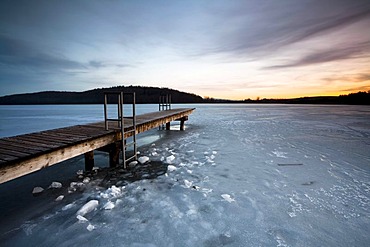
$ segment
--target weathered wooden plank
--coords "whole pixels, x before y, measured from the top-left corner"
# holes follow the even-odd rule
[[[27,135],[29,136],[17,136],[16,138],[20,139],[21,140],[28,140],[36,143],[40,143],[39,142],[44,144],[58,146],[62,146],[67,144],[69,143],[62,142],[48,138],[47,136],[31,135]]]
[[[42,146],[38,145],[36,146],[33,142],[31,146],[29,142],[27,142],[21,141],[17,139],[13,138],[14,139],[10,139],[4,140],[6,139],[0,139],[0,146],[2,145],[6,145],[10,147],[14,147],[21,148],[29,150],[42,151],[49,149],[51,148],[48,146]]]
[[[16,156],[11,155],[8,153],[2,153],[0,150],[0,154],[1,158],[2,159],[8,162],[8,161],[12,161],[18,159],[18,157]]]
[[[61,145],[58,145],[55,143],[49,140],[50,141],[44,142],[39,140],[27,138],[28,137],[19,136],[15,136],[17,137],[13,137],[12,140],[15,140],[23,142],[31,146],[46,147],[49,149],[58,147]]]
[[[36,152],[38,152],[38,150],[31,150],[25,147],[15,146],[7,144],[5,145],[0,145],[0,150],[9,151],[14,151],[22,153],[29,154],[27,155],[34,154]]]
[[[0,152],[1,156],[5,155],[12,156],[19,158],[25,157],[30,155],[26,153],[25,153],[12,150],[9,150],[0,148]]]

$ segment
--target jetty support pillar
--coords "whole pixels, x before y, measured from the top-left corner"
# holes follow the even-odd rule
[[[183,116],[185,117],[180,118],[180,130],[183,131],[184,131],[185,127],[185,121],[189,120],[188,119],[188,116]]]
[[[116,167],[119,163],[119,159],[120,149],[121,145],[120,142],[116,142],[110,145],[109,146],[109,163],[110,167]]]
[[[84,154],[85,160],[85,170],[87,171],[91,171],[93,169],[94,165],[94,151],[90,151]]]

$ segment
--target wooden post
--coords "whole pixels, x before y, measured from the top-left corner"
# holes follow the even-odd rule
[[[182,117],[180,120],[180,130],[183,131],[184,131],[185,127],[185,121],[189,120],[188,119],[188,116],[184,116],[186,117]]]
[[[166,124],[166,130],[170,130],[170,122],[169,122],[167,123]]]
[[[110,167],[116,167],[119,162],[120,146],[120,142],[116,142],[112,144],[111,143],[109,150],[109,163]]]
[[[91,171],[93,169],[94,165],[94,152],[92,151],[90,151],[84,154],[85,160],[85,170],[87,171]]]

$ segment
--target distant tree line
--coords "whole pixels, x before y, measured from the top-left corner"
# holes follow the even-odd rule
[[[80,92],[52,91],[48,91],[33,93],[19,94],[4,96],[0,97],[0,105],[44,104],[104,104],[104,92],[120,92],[131,93],[135,92],[136,96],[136,103],[158,103],[160,95],[171,95],[172,103],[240,103],[267,104],[339,104],[370,105],[370,91],[353,93],[347,95],[331,96],[306,97],[290,99],[268,99],[259,97],[255,100],[250,99],[240,100],[217,99],[209,97],[202,98],[201,96],[172,89],[166,88],[135,86],[115,86],[117,87],[101,88]],[[113,95],[108,98],[109,103],[117,103],[117,96]],[[131,103],[133,98],[128,95],[125,99],[125,103]]]
[[[370,91],[366,92],[362,92],[352,93],[347,95],[333,96],[327,96],[307,97],[288,99],[259,99],[255,100],[247,99],[242,102],[247,103],[270,103],[277,104],[275,103],[286,104],[337,104],[360,105],[370,105]]]
[[[118,87],[101,88],[80,92],[71,92],[49,91],[39,92],[35,93],[19,94],[0,97],[0,104],[4,105],[25,104],[104,104],[104,92],[120,92],[131,93],[135,92],[136,96],[136,103],[158,103],[160,95],[170,94],[171,96],[172,103],[203,103],[203,98],[197,95],[167,88],[132,86],[116,86]],[[116,103],[118,96],[110,95],[108,99],[108,103]],[[127,95],[125,98],[125,103],[131,103],[133,98]]]

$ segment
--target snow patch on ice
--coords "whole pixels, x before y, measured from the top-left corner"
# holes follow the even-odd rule
[[[288,154],[286,152],[274,151],[271,152],[277,157],[280,158],[287,158],[286,154]]]

